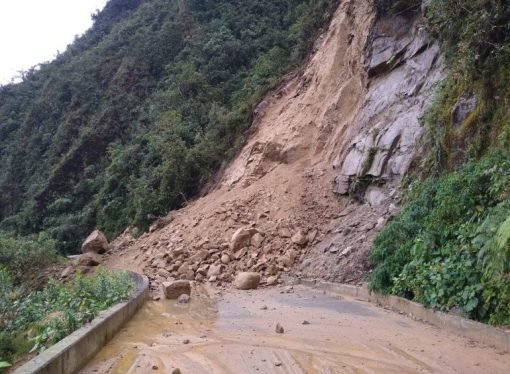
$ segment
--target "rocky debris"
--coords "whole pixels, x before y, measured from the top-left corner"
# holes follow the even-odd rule
[[[260,282],[260,278],[261,280],[260,274],[253,272],[242,272],[237,275],[234,281],[234,285],[237,289],[241,290],[245,290],[256,289]]]
[[[82,245],[81,249],[82,253],[94,252],[95,253],[101,254],[105,253],[108,249],[108,242],[105,235],[99,230],[94,230],[86,239]]]
[[[189,295],[185,294],[181,294],[177,299],[177,303],[182,304],[188,304],[190,302],[191,298]]]
[[[191,285],[189,281],[183,280],[168,282],[163,282],[162,285],[163,293],[167,299],[177,299],[184,294],[189,296],[191,293]]]
[[[284,329],[283,326],[279,325],[281,324],[279,323],[278,322],[275,328],[275,332],[279,334],[283,334],[284,333]]]
[[[172,370],[171,374],[181,374],[181,370],[178,368],[176,368]]]

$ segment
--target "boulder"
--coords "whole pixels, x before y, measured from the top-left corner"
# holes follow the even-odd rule
[[[258,273],[250,272],[242,272],[237,275],[234,281],[234,285],[237,289],[241,290],[245,290],[256,289],[258,286],[260,282],[260,276]]]
[[[162,285],[164,295],[168,299],[177,299],[184,294],[189,296],[191,293],[191,285],[189,281],[185,280],[178,280],[180,281],[168,282],[163,282]]]
[[[250,241],[253,235],[254,235],[258,232],[256,229],[250,228],[239,228],[233,235],[231,240],[230,247],[232,251],[236,251],[240,249],[249,245],[250,245]]]
[[[100,254],[105,253],[108,249],[108,242],[105,236],[102,232],[98,230],[94,230],[86,239],[82,245],[81,249],[82,253],[94,252]]]
[[[75,261],[76,266],[97,266],[101,264],[102,262],[102,256],[96,253],[92,252],[88,252],[79,256]]]

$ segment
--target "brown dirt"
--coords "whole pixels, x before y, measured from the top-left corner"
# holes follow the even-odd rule
[[[127,235],[120,236],[113,244],[107,262],[109,266],[129,269],[147,274],[155,286],[168,278],[210,279],[208,275],[199,275],[197,271],[203,265],[219,264],[221,255],[228,254],[232,260],[215,279],[220,282],[230,282],[237,271],[258,271],[266,277],[292,271],[299,276],[320,276],[329,280],[356,282],[363,280],[369,268],[367,256],[373,237],[396,208],[385,206],[377,208],[357,204],[347,198],[333,194],[332,183],[334,177],[333,162],[352,137],[351,123],[361,107],[366,84],[366,74],[360,63],[373,18],[368,2],[344,1],[340,6],[328,30],[317,42],[315,51],[302,71],[291,76],[276,90],[267,96],[257,108],[253,124],[245,145],[237,157],[216,179],[217,183],[208,194],[155,223],[153,230],[135,241]],[[241,227],[256,228],[265,239],[260,247],[249,246],[245,254],[236,259],[228,247],[234,232]],[[310,239],[304,248],[293,243],[289,236],[300,231]],[[343,234],[343,248],[330,251],[331,238]],[[196,252],[204,250],[209,252],[207,259],[196,261],[190,259]],[[325,258],[321,261],[309,260],[302,266],[303,260],[319,247],[317,256]],[[350,246],[349,253],[340,254]],[[180,256],[175,256],[175,251],[184,253]],[[284,257],[292,256],[290,263]]]
[[[191,304],[184,306],[169,301],[148,303],[135,317],[94,359],[82,373],[170,373],[177,367],[184,373],[433,373],[493,374],[507,373],[510,366],[510,357],[495,350],[403,316],[356,300],[326,295],[303,287],[294,287],[289,294],[289,288],[276,288],[246,292],[230,290],[222,294],[211,288],[199,288],[193,292]],[[283,334],[276,333],[275,328],[279,322],[285,330]]]

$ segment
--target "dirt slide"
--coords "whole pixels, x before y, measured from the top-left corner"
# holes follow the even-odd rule
[[[178,367],[182,373],[363,373],[463,373],[492,374],[507,373],[510,366],[510,356],[398,314],[352,299],[329,296],[305,287],[293,286],[245,292],[237,291],[219,292],[212,288],[201,287],[195,290],[190,304],[183,306],[171,301],[149,302],[99,354],[81,374],[102,373],[170,373]],[[278,334],[275,330],[277,322],[283,326],[284,334]]]

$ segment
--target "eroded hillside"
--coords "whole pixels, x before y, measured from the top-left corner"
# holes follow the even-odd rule
[[[442,76],[442,65],[437,45],[431,41],[422,25],[422,18],[397,17],[375,20],[373,8],[368,1],[342,1],[329,28],[316,43],[314,51],[303,68],[288,77],[257,106],[246,143],[233,162],[218,175],[203,197],[157,221],[148,233],[135,240],[126,232],[113,243],[109,265],[144,271],[156,285],[169,277],[229,282],[237,271],[253,270],[262,273],[266,282],[273,283],[283,273],[346,282],[360,282],[369,270],[368,253],[374,236],[399,209],[401,180],[415,159],[423,133],[419,120],[432,96],[434,85]]]

